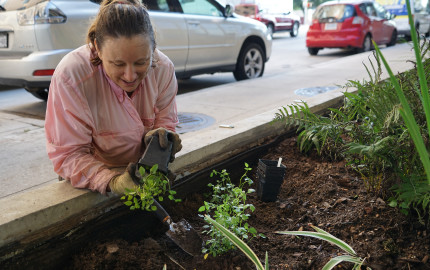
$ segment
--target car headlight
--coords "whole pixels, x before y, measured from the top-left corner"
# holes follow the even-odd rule
[[[24,10],[18,12],[17,15],[18,24],[23,25],[46,24],[54,24],[63,23],[67,21],[67,17],[62,11],[49,1],[46,1]]]

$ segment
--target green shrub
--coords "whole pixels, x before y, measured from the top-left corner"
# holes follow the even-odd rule
[[[311,112],[306,103],[290,105],[279,110],[275,117],[275,121],[285,121],[286,125],[296,127],[298,132],[298,145],[301,151],[307,152],[314,148],[319,154],[335,159],[345,159],[348,165],[359,172],[368,190],[375,193],[386,197],[393,192],[391,205],[400,206],[403,212],[408,213],[410,208],[419,212],[420,221],[428,212],[429,208],[428,197],[428,187],[424,185],[423,179],[427,178],[427,184],[430,183],[429,137],[430,113],[430,101],[427,84],[430,74],[430,60],[421,61],[422,56],[428,53],[430,46],[428,40],[422,39],[419,47],[416,34],[414,38],[414,47],[417,58],[414,69],[394,76],[379,49],[375,43],[374,60],[369,59],[370,65],[365,67],[370,79],[366,81],[350,81],[343,87],[347,90],[352,87],[357,89],[356,93],[344,92],[344,104],[339,108],[329,108],[329,115],[317,115]],[[381,80],[382,63],[390,74],[390,78],[386,80]]]
[[[212,188],[212,197],[210,202],[204,202],[204,205],[199,208],[198,212],[205,212],[207,216],[212,215],[215,220],[238,236],[241,240],[248,240],[257,236],[257,232],[255,228],[251,227],[247,222],[251,214],[256,209],[253,205],[247,203],[247,194],[255,192],[255,190],[244,186],[250,186],[253,182],[246,174],[252,169],[245,162],[245,172],[242,176],[237,187],[231,180],[229,174],[225,169],[220,172],[214,170],[210,176],[212,177],[216,176],[219,177],[216,184],[207,185]],[[210,239],[206,241],[205,246],[202,251],[205,253],[213,255],[214,257],[235,248],[235,245],[216,228],[212,225],[205,225],[203,233],[210,235]],[[204,215],[198,215],[204,218]],[[261,234],[259,236],[265,236]]]

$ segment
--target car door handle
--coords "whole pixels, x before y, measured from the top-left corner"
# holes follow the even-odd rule
[[[191,20],[193,21],[188,21],[188,24],[195,26],[201,25],[200,24],[200,22],[199,21]]]

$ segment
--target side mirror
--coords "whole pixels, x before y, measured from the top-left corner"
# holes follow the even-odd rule
[[[231,17],[233,13],[233,7],[229,4],[227,4],[224,9],[224,16],[227,17]]]

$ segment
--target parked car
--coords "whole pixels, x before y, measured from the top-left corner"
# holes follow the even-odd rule
[[[309,54],[313,55],[317,55],[318,51],[324,48],[353,48],[359,52],[368,51],[372,49],[372,39],[379,45],[384,44],[391,46],[395,45],[397,38],[397,31],[395,23],[393,21],[394,16],[387,11],[379,4],[370,0],[360,0],[358,1],[350,0],[348,1],[332,1],[326,2],[317,7],[312,17],[312,23],[308,30],[306,38],[306,44]]]
[[[251,19],[235,15],[229,5],[224,6],[214,0],[142,0],[147,5],[154,26],[158,47],[174,62],[176,74],[179,79],[207,73],[224,72],[232,72],[237,80],[251,79],[262,76],[265,68],[265,63],[271,55],[272,40],[264,24]],[[50,81],[55,68],[61,59],[69,52],[85,43],[85,37],[90,21],[98,13],[100,0],[72,0],[68,1],[52,0],[32,0],[28,1],[14,0],[2,0],[0,8],[0,84],[20,87],[24,88],[38,98],[47,100]]]
[[[266,25],[271,36],[273,36],[273,33],[284,31],[290,32],[291,37],[297,37],[299,29],[301,20],[299,16],[290,11],[286,12],[276,12],[272,10],[267,8],[263,9],[257,4],[240,4],[235,6],[235,13],[247,17],[260,21]]]

